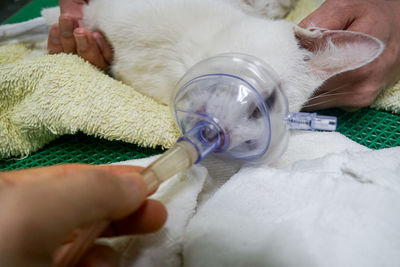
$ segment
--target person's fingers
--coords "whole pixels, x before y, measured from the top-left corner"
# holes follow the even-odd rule
[[[334,107],[343,98],[348,99],[349,95],[353,93],[352,91],[346,91],[347,89],[352,88],[357,81],[354,81],[352,77],[348,77],[348,73],[344,73],[335,76],[327,80],[321,87],[317,89],[314,93],[303,106],[302,110],[307,111],[313,111],[326,108]]]
[[[81,17],[82,15],[82,9],[83,5],[88,3],[88,0],[59,0],[59,3],[61,14],[73,14]]]
[[[333,30],[345,30],[352,22],[356,18],[357,14],[354,13],[354,10],[348,8],[342,7],[334,1],[325,1],[321,6],[299,23],[299,26],[305,28],[312,27],[316,27],[328,29]]]
[[[341,98],[339,97],[333,96],[327,96],[316,94],[315,97],[307,102],[302,109],[302,110],[307,112],[336,107],[337,107],[342,104]]]
[[[150,199],[146,199],[140,208],[131,215],[119,221],[114,221],[110,227],[102,235],[102,237],[112,237],[121,235],[142,234],[154,232],[161,228],[167,219],[167,212],[163,204],[155,200]],[[77,237],[77,233],[73,233],[65,239],[62,246],[58,249],[54,255],[54,262],[58,262],[63,257],[70,247],[72,243]],[[89,257],[83,261],[86,264],[93,261],[92,257],[100,259],[98,256],[98,252],[105,253],[100,250],[92,248],[89,253]],[[110,262],[108,254],[105,258],[100,258],[105,262]],[[91,265],[81,265],[84,266],[93,266]]]
[[[92,169],[104,170],[112,174],[116,175],[120,175],[132,173],[139,173],[143,168],[138,166],[118,165],[98,165],[76,164],[64,164],[62,165],[58,165],[47,167],[33,168],[33,169],[4,172],[0,174],[0,180],[4,180],[8,184],[12,185],[21,183],[30,182],[36,183],[42,179],[46,179],[49,177],[53,178],[69,174],[69,173],[83,170]]]
[[[90,35],[90,33],[88,34],[84,28],[76,28],[73,33],[75,40],[77,52],[78,55],[82,56],[83,52],[84,52],[87,50],[94,49],[96,49],[99,50],[95,47],[89,46],[88,37],[87,35]]]
[[[99,245],[97,244],[92,247],[85,253],[80,261],[77,265],[77,267],[100,267],[98,266],[107,267],[116,267],[120,266],[119,262],[120,262],[119,254],[116,251],[109,247],[104,245]]]
[[[355,100],[356,98],[356,89],[358,85],[357,83],[347,82],[343,82],[341,85],[336,82],[341,79],[332,79],[330,83],[327,83],[317,90],[311,98],[307,102],[303,107],[302,110],[307,111],[312,111],[330,108],[335,107],[350,106],[354,106],[357,104]]]
[[[106,171],[97,169],[87,169],[82,171],[72,172],[57,179],[49,179],[42,182],[28,184],[24,183],[5,192],[2,196],[2,203],[8,203],[0,205],[3,213],[10,215],[0,221],[6,225],[12,225],[14,230],[8,229],[8,233],[2,233],[2,236],[12,235],[15,242],[14,247],[28,248],[35,251],[35,244],[41,243],[40,251],[52,253],[55,247],[61,244],[67,234],[71,233],[73,229],[99,221],[106,220],[110,221],[124,218],[140,207],[146,198],[146,186],[141,176],[137,173],[121,176],[112,175]],[[16,210],[20,211],[14,215]]]
[[[370,15],[371,16],[361,16],[350,25],[347,29],[347,30],[355,32],[359,32],[363,33],[368,34],[377,38],[380,40],[386,45],[391,35],[390,33],[392,29],[388,27],[384,27],[380,22],[375,19],[378,19],[374,16]]]
[[[327,80],[309,99],[307,103],[303,107],[303,111],[311,111],[334,107],[340,107],[346,110],[355,110],[370,105],[376,97],[379,92],[378,88],[382,87],[377,76],[384,75],[384,74],[377,73],[377,66],[375,61],[363,67],[336,75]]]
[[[49,31],[48,44],[47,43],[48,48],[48,52],[51,54],[55,54],[63,52],[63,48],[61,43],[60,36],[59,25],[57,24],[53,24]]]
[[[373,103],[373,102],[380,90],[375,89],[380,86],[368,79],[363,82],[351,82],[345,83],[339,87],[329,87],[329,84],[322,86],[308,101],[303,107],[303,111],[314,111],[316,110],[337,107],[341,108],[347,111],[355,111],[360,108],[365,107]]]
[[[94,32],[93,35],[100,49],[105,61],[109,64],[111,64],[113,60],[113,51],[110,45],[104,37],[103,35],[97,32]]]
[[[121,165],[100,165],[96,166],[92,166],[94,167],[105,170],[115,175],[121,175],[128,174],[133,172],[137,172],[137,173],[141,172],[144,168],[139,166]]]
[[[68,15],[60,15],[59,19],[60,37],[61,42],[63,49],[64,53],[75,53],[76,51],[76,46],[75,39],[73,35],[74,30],[78,25],[75,17]]]
[[[160,229],[165,223],[167,219],[167,213],[166,209],[164,205],[158,201],[153,199],[146,199],[140,208],[132,214],[120,220],[115,221],[106,229],[102,235],[102,237],[111,237],[124,235],[141,234],[149,233],[154,232]],[[67,244],[72,242],[76,238],[80,231],[75,231],[69,235],[63,240],[63,244]]]
[[[114,232],[113,235],[141,234],[150,233],[159,230],[163,226],[167,219],[167,212],[165,206],[157,200],[147,199],[140,208],[131,215],[121,220],[113,222],[112,228]]]
[[[74,30],[74,35],[77,46],[77,52],[79,56],[80,56],[94,65],[100,68],[105,71],[108,69],[109,64],[105,60],[101,52],[95,39],[92,35],[90,31],[84,28],[78,28]]]
[[[93,266],[119,266],[119,261],[120,255],[114,250],[110,247],[105,245],[95,244],[87,250],[82,257],[79,262],[76,266],[88,267]],[[65,255],[71,247],[71,243],[63,245],[54,253],[52,260],[53,264],[52,266],[58,266]]]
[[[49,180],[43,186],[43,190],[48,190],[51,192],[57,192],[57,194],[50,195],[60,203],[54,211],[53,216],[58,214],[66,223],[68,219],[63,217],[72,218],[71,223],[72,230],[76,224],[81,225],[103,219],[113,220],[123,218],[139,208],[144,201],[147,195],[147,187],[142,177],[138,173],[134,172],[119,176],[113,175],[106,171],[99,169],[88,169],[82,171],[72,172],[62,178]],[[88,189],[90,189],[90,194],[86,194]],[[51,205],[49,209],[54,208]],[[51,191],[49,189],[55,189]]]

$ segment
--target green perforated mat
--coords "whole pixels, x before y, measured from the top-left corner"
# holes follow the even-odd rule
[[[327,115],[338,116],[338,124],[337,131],[345,135],[356,142],[372,149],[379,149],[400,146],[400,116],[390,113],[367,108],[365,108],[353,113],[347,112],[335,109],[320,111],[318,113]]]
[[[132,159],[136,159],[151,156],[162,152],[161,148],[157,149],[145,148],[139,146],[118,141],[110,141],[81,134],[75,135],[66,135],[52,142],[39,151],[24,159],[16,159],[0,160],[0,170],[9,170],[42,166],[59,164],[64,163],[78,163],[99,164],[103,164],[122,161]]]
[[[8,170],[75,162],[94,164],[102,164],[146,157],[163,152],[161,149],[156,149],[144,148],[131,144],[120,142],[114,142],[84,135],[85,134],[78,134],[73,136],[64,136],[52,142],[39,151],[28,157],[23,159],[16,159],[0,160],[0,170]],[[400,116],[385,112],[364,108],[354,113],[350,113],[334,109],[319,112],[328,115],[333,115],[338,117],[338,131],[355,141],[372,149],[378,149],[397,146],[400,146]],[[13,23],[36,17],[39,15],[41,7],[56,6],[57,0],[34,0],[17,14],[7,21]]]
[[[143,148],[135,145],[122,142],[110,141],[93,137],[87,136],[83,134],[78,134],[73,136],[64,136],[54,141],[39,151],[27,158],[23,159],[12,159],[0,161],[0,170],[8,170],[65,163],[71,163],[76,162],[94,164],[102,164],[146,157],[163,152],[159,149]],[[375,149],[400,146],[400,116],[367,108],[365,108],[354,113],[344,112],[336,109],[326,110],[319,113],[330,115],[338,116],[338,131],[355,141],[370,148]]]
[[[12,16],[7,20],[6,19],[6,23],[16,23],[35,18],[40,16],[40,11],[44,8],[57,6],[58,4],[58,0],[31,0],[30,3],[25,6],[18,12]],[[19,0],[15,1],[13,2],[17,2]]]

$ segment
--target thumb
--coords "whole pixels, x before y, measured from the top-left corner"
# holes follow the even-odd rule
[[[43,191],[52,192],[51,197],[60,204],[53,210],[54,214],[65,217],[61,214],[65,214],[72,219],[71,224],[71,228],[94,221],[102,219],[115,220],[125,217],[139,208],[143,203],[147,195],[147,188],[140,174],[136,172],[128,173],[118,176],[99,168],[97,169],[89,169],[70,173],[59,179],[49,178],[47,183],[43,186]],[[64,220],[68,218],[61,218]]]
[[[340,8],[336,2],[327,0],[317,9],[299,23],[299,26],[304,28],[315,27],[327,29],[332,30],[346,30],[348,27],[356,17],[356,14],[354,14],[354,10],[352,10],[345,8]]]
[[[16,246],[23,247],[32,254],[45,252],[52,253],[57,246],[62,242],[66,235],[70,233],[76,228],[101,220],[115,220],[125,217],[139,208],[146,198],[146,186],[140,175],[136,173],[126,174],[122,176],[116,176],[104,170],[91,168],[74,172],[70,172],[60,177],[49,177],[45,179],[41,179],[36,183],[24,183],[17,186],[8,195],[6,209],[2,211],[7,218],[8,223],[13,229],[9,234],[13,239],[22,241]]]

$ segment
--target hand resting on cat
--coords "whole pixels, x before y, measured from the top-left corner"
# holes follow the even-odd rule
[[[112,61],[113,53],[110,46],[102,34],[98,32],[91,32],[87,29],[83,27],[81,22],[83,14],[82,7],[89,1],[85,0],[59,0],[60,12],[59,22],[53,25],[49,31],[48,46],[49,53],[54,54],[63,52],[68,53],[75,53],[94,65],[105,71],[107,71]]]
[[[299,110],[308,98],[327,78],[346,71],[356,69],[368,63],[381,53],[383,45],[365,35],[347,32],[327,32],[318,30],[314,32],[303,30],[285,21],[272,21],[260,18],[259,12],[250,12],[233,0],[221,0],[214,3],[203,3],[202,6],[213,5],[212,9],[221,9],[220,5],[225,5],[227,9],[216,11],[211,15],[202,10],[199,14],[193,13],[194,20],[183,14],[190,13],[190,5],[197,5],[195,1],[189,1],[186,7],[175,13],[175,21],[171,20],[172,15],[164,14],[155,15],[161,8],[178,10],[176,1],[153,3],[153,7],[161,7],[154,11],[147,8],[145,3],[120,1],[111,4],[96,0],[91,0],[84,18],[86,27],[94,31],[100,31],[108,38],[114,50],[114,60],[111,68],[117,78],[163,103],[167,104],[173,86],[188,68],[201,59],[223,52],[238,52],[247,53],[259,57],[271,65],[282,79],[285,92],[288,96],[291,111]],[[108,60],[103,60],[104,54],[100,47],[110,50],[109,46],[98,46],[89,30],[79,27],[74,32],[78,54],[103,69]],[[50,41],[57,32],[52,29],[49,40],[49,48],[52,53],[63,51],[60,45],[56,46]],[[332,103],[337,106],[342,106],[340,100],[349,98],[346,94],[331,94],[337,101]],[[168,48],[156,45],[164,37],[170,42]],[[173,25],[175,23],[187,24],[187,29],[174,30]],[[177,42],[187,41],[192,46],[177,48]],[[151,13],[144,18],[135,9],[144,9]],[[158,68],[159,72],[143,71],[149,67],[143,64],[149,64],[153,69]],[[84,49],[78,48],[82,43],[78,38],[84,36],[87,43],[83,43]],[[206,20],[210,28],[193,27],[197,25],[205,25]],[[141,32],[136,32],[141,26],[146,32],[140,36]],[[309,109],[318,108],[318,105],[308,104]],[[215,28],[209,21],[213,21],[220,26]],[[160,22],[157,24],[150,22],[150,18]],[[163,34],[170,29],[171,36]],[[243,1],[251,5],[256,1]],[[223,22],[212,17],[224,18]],[[203,12],[203,18],[195,17]],[[316,45],[310,50],[310,42]],[[174,49],[175,55],[167,54]],[[363,51],[355,56],[354,51]],[[212,42],[205,43],[206,37]],[[259,2],[272,2],[267,0],[260,0]],[[329,100],[329,96],[325,96],[324,101]],[[310,101],[322,101],[317,98]],[[194,36],[188,37],[189,31]],[[132,12],[128,18],[127,12]],[[216,38],[211,41],[213,34]],[[155,42],[155,46],[148,45]],[[134,61],[137,65],[132,67]],[[175,7],[169,3],[175,3]],[[242,9],[239,15],[238,9]],[[221,24],[226,26],[224,30]]]
[[[370,105],[381,91],[399,80],[400,74],[400,1],[372,0],[327,0],[322,6],[300,23],[300,26],[305,27],[314,26],[334,30],[347,30],[369,34],[383,41],[386,45],[386,49],[380,57],[376,60],[362,68],[344,73],[336,76],[328,80],[317,92],[307,105],[307,109],[312,110],[333,107],[339,107],[351,111],[361,107]]]

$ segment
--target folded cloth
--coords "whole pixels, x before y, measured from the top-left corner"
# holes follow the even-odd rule
[[[375,101],[371,106],[373,108],[378,110],[382,110],[390,112],[397,114],[400,114],[400,82],[398,82],[390,88],[387,89],[381,92]]]
[[[91,135],[102,137],[111,140],[120,140],[137,144],[147,147],[170,147],[180,135],[168,107],[160,104],[150,98],[140,94],[132,88],[106,75],[90,64],[77,56],[64,54],[30,57],[32,51],[19,44],[0,46],[0,158],[27,155],[59,136],[67,134],[73,134],[79,131]]]
[[[146,236],[132,238],[130,244],[123,249],[123,266],[291,266],[399,266],[400,235],[397,228],[400,222],[398,211],[400,207],[400,147],[389,149],[373,151],[354,142],[339,133],[300,132],[291,136],[287,151],[279,161],[272,166],[243,166],[236,174],[237,166],[222,160],[212,159],[201,164],[208,168],[197,166],[179,178],[175,177],[162,186],[154,197],[166,204],[169,215],[167,224],[162,231]],[[151,160],[146,159],[124,163],[146,166]]]
[[[0,27],[0,42],[6,40],[13,42],[27,42],[32,44],[38,42],[43,45],[42,41],[47,39],[49,28],[45,21],[51,18],[45,17],[47,18],[39,17],[30,20],[19,23],[14,24],[10,24],[4,25]],[[51,17],[53,23],[55,18],[52,18]]]
[[[206,168],[201,166],[194,166],[194,167],[171,178],[160,186],[156,193],[150,197],[160,201],[165,205],[168,211],[168,218],[164,227],[157,233],[141,236],[103,240],[99,242],[106,243],[122,253],[122,266],[140,267],[157,266],[182,266],[182,260],[181,254],[183,243],[184,231],[189,220],[193,215],[197,206],[197,197],[202,190],[208,174]],[[117,163],[118,164],[142,166],[146,166],[159,156],[154,156],[149,158],[128,161]]]
[[[235,175],[207,202],[198,211],[191,221],[186,231],[184,253],[185,266],[294,266],[299,267],[322,266],[400,266],[400,233],[398,229],[400,222],[400,147],[377,151],[347,152],[329,154],[324,157],[300,161],[280,169],[263,166],[259,167],[244,167]]]

